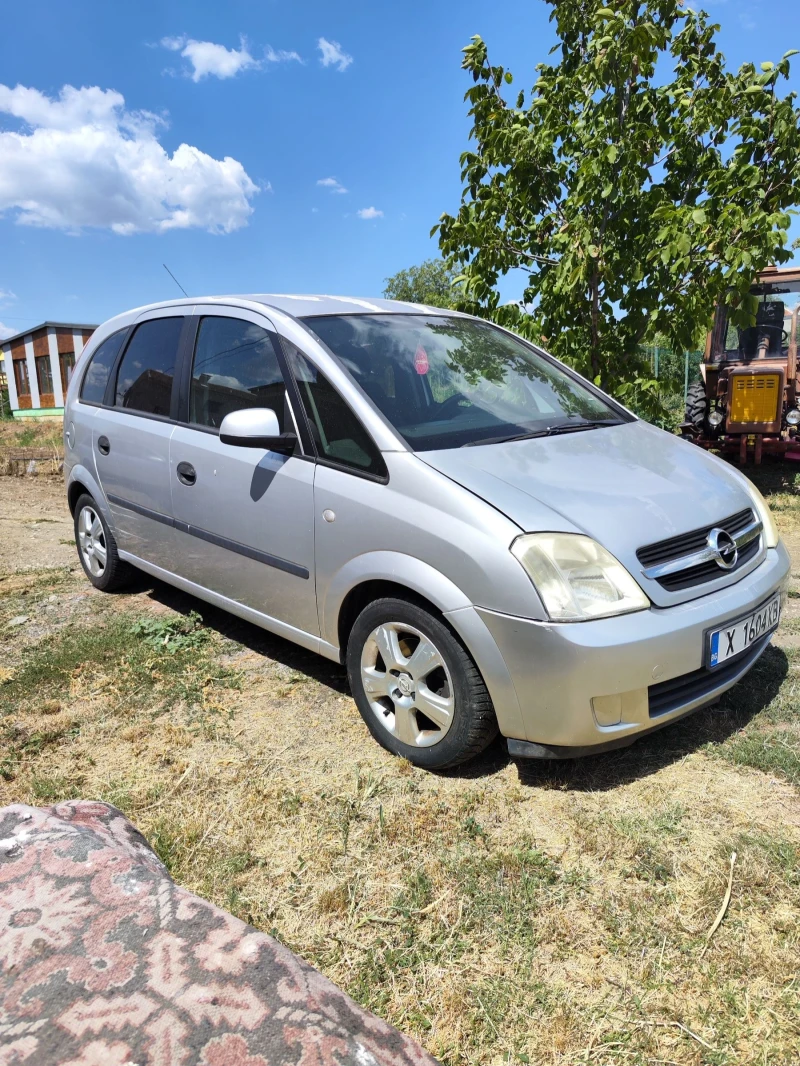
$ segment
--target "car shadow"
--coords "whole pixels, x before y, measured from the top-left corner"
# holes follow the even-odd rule
[[[781,648],[771,644],[747,675],[716,703],[650,734],[624,748],[578,759],[555,760],[513,759],[508,754],[505,738],[498,735],[483,753],[463,765],[439,772],[440,776],[468,781],[493,777],[514,761],[521,785],[532,788],[582,792],[606,791],[651,775],[710,744],[720,744],[741,729],[776,697],[787,675],[790,663]],[[185,616],[198,610],[206,626],[252,651],[310,677],[339,694],[350,694],[345,668],[291,642],[141,572],[126,591],[145,593],[153,600]],[[375,743],[365,732],[364,744]]]
[[[140,572],[126,588],[128,592],[146,594],[150,599],[183,615],[196,611],[202,616],[204,625],[228,639],[234,640],[245,648],[298,672],[303,673],[340,694],[349,694],[345,668],[282,637],[276,635],[161,581]]]

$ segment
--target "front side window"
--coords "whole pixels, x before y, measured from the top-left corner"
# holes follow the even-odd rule
[[[38,385],[40,396],[45,395],[49,396],[53,394],[53,381],[51,364],[49,355],[45,355],[36,357],[35,361]]]
[[[196,345],[190,390],[190,423],[218,429],[226,415],[234,411],[250,408],[270,408],[276,413],[282,432],[292,428],[287,408],[286,390],[275,347],[268,331],[253,323],[229,317],[209,316],[201,319]]]
[[[525,343],[487,323],[465,318],[428,315],[385,314],[381,315],[341,315],[310,317],[304,321],[346,367],[374,403],[411,447],[417,451],[484,443],[581,427],[584,423],[618,423],[628,417]]]
[[[166,417],[170,415],[172,389],[179,339],[183,324],[183,317],[151,319],[138,326],[124,354],[118,371],[115,402],[116,406],[143,413]]]
[[[324,375],[290,342],[284,338],[283,342],[291,371],[295,378],[309,423],[318,455],[338,464],[380,477],[386,477],[386,468],[380,452],[354,413]]]
[[[106,390],[111,371],[127,333],[127,328],[113,334],[100,344],[91,357],[81,385],[80,396],[81,401],[94,404],[103,404]]]

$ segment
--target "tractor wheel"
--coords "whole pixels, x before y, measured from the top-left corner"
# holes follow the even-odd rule
[[[693,382],[688,388],[685,412],[685,424],[691,425],[698,432],[702,431],[707,409],[707,401],[704,381]]]

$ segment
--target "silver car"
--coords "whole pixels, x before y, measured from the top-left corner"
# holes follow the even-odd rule
[[[441,309],[390,301],[321,296],[255,295],[180,300],[130,311],[100,326],[80,359],[67,394],[65,421],[67,491],[82,566],[97,589],[120,587],[132,566],[346,666],[353,695],[371,734],[387,749],[429,769],[452,766],[478,754],[500,730],[514,756],[562,758],[618,747],[714,701],[746,673],[770,641],[786,594],[790,562],[763,497],[741,473],[690,444],[647,424],[537,347],[485,321]]]

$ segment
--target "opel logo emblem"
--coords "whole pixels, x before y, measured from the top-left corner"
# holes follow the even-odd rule
[[[719,528],[712,528],[707,537],[707,545],[713,555],[714,559],[719,567],[725,570],[730,570],[736,565],[738,558],[738,549],[732,537],[726,530]]]

